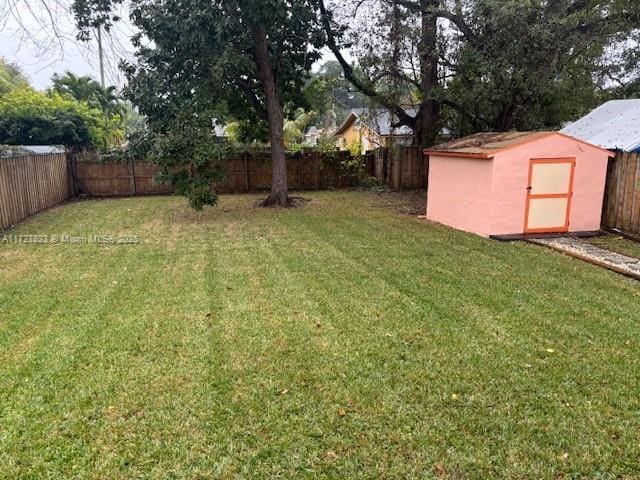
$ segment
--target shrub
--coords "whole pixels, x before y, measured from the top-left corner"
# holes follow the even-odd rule
[[[76,150],[102,147],[107,144],[112,133],[100,110],[91,107],[85,103],[66,98],[56,93],[44,94],[28,87],[18,89],[0,97],[0,143],[12,145],[43,145],[50,144],[63,145],[69,149]]]

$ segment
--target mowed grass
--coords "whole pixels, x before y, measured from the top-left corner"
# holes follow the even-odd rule
[[[399,198],[352,192],[304,193],[312,201],[301,209],[283,211],[255,208],[256,196],[223,196],[219,206],[197,214],[178,197],[163,197],[78,202],[47,211],[13,229],[10,234],[139,234],[140,245],[0,245],[0,478],[148,479],[271,478],[382,479],[431,478],[640,478],[640,283],[530,244],[495,242],[421,221],[388,206]]]
[[[640,243],[614,234],[609,234],[601,236],[595,237],[588,240],[590,244],[612,251],[633,257],[640,258]]]

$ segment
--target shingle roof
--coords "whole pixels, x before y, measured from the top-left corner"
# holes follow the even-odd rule
[[[640,151],[640,99],[631,99],[627,100],[615,100],[605,103],[574,123],[564,128],[560,132],[610,150],[620,150],[628,152]]]

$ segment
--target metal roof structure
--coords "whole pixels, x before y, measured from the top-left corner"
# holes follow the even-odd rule
[[[626,100],[613,100],[605,103],[574,123],[560,131],[565,134],[609,150],[618,150],[626,152],[633,152],[640,151],[640,99],[630,99]]]

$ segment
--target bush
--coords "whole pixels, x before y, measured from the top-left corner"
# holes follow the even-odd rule
[[[67,149],[77,150],[101,147],[107,145],[110,135],[110,129],[100,110],[90,107],[85,103],[69,99],[54,93],[48,95],[29,88],[21,88],[0,97],[0,143],[12,145],[64,145]]]
[[[175,189],[176,193],[187,197],[191,206],[196,210],[200,210],[207,205],[216,205],[218,197],[211,184],[222,179],[221,161],[228,156],[230,151],[228,146],[219,142],[213,135],[209,126],[199,125],[191,119],[185,121],[176,121],[172,129],[162,133],[156,133],[145,139],[145,143],[150,147],[147,158],[161,167],[161,172],[158,177],[158,181],[171,184]]]

